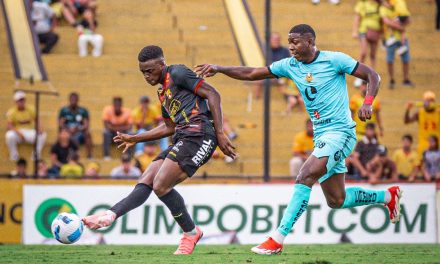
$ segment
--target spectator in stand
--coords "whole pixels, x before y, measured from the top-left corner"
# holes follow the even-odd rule
[[[103,152],[105,160],[110,160],[110,146],[112,142],[113,137],[117,135],[117,132],[129,134],[131,131],[133,122],[130,109],[123,107],[123,101],[121,97],[113,97],[113,105],[107,106],[104,108],[103,113],[104,130],[103,135]]]
[[[382,138],[384,131],[381,118],[381,106],[379,97],[376,97],[372,105],[374,110],[372,114],[371,119],[364,122],[360,120],[357,113],[363,104],[366,95],[367,89],[367,82],[363,81],[360,87],[359,93],[353,95],[350,99],[350,104],[349,104],[353,120],[356,122],[356,129],[357,139],[360,140],[365,135],[366,125],[369,123],[374,123],[379,129],[379,134]]]
[[[90,24],[93,31],[95,30],[95,21],[97,5],[97,0],[62,0],[64,7],[62,11],[65,18],[69,24],[75,27],[79,24],[76,21],[76,17],[79,15],[86,21]]]
[[[440,158],[439,139],[437,136],[433,135],[432,134],[429,138],[429,146],[427,150],[423,153],[423,173],[425,181],[432,181],[434,180],[439,181],[440,179]]]
[[[60,175],[64,177],[80,178],[82,177],[84,173],[84,169],[83,165],[79,162],[79,154],[76,152],[71,152],[68,157],[68,161],[67,163],[62,165],[60,172]]]
[[[428,147],[428,137],[431,135],[435,135],[440,139],[440,108],[436,103],[436,96],[434,92],[430,91],[426,91],[423,95],[423,103],[418,103],[408,102],[404,118],[404,123],[409,124],[413,122],[418,122],[418,154],[421,156]],[[418,110],[411,114],[410,115],[410,111],[414,105],[418,105],[422,106]]]
[[[78,147],[72,139],[71,139],[69,131],[65,128],[60,130],[58,136],[58,140],[52,146],[50,152],[51,156],[51,160],[52,166],[50,170],[52,174],[53,173],[59,172],[63,165],[68,163],[68,158],[71,153],[77,153]]]
[[[87,56],[88,52],[88,43],[93,47],[92,53],[91,53],[93,57],[98,57],[102,55],[103,44],[104,40],[101,34],[96,33],[96,26],[92,29],[88,21],[84,20],[77,26],[78,36],[79,34],[78,41],[78,45],[79,57],[83,57]],[[96,21],[95,24],[96,25]]]
[[[89,126],[90,122],[89,117],[89,113],[87,109],[78,105],[79,100],[79,96],[75,91],[69,95],[69,105],[64,107],[60,110],[58,119],[59,121],[59,129],[66,129],[70,132],[71,138],[78,146],[81,144],[85,144],[87,151],[87,158],[92,159],[92,151],[93,145],[90,131]]]
[[[387,155],[387,148],[382,145],[377,146],[377,153],[371,161],[369,161],[366,167],[367,169],[368,180],[370,184],[389,183],[398,181],[398,174],[397,169],[395,164]]]
[[[53,11],[47,3],[40,2],[31,0],[31,17],[34,27],[34,29],[37,34],[39,41],[43,46],[41,50],[43,54],[48,54],[56,44],[58,40],[58,35],[54,32],[55,26],[56,28],[57,22],[56,17]]]
[[[49,176],[47,163],[43,160],[41,158],[38,162],[37,174],[38,178],[48,178]]]
[[[157,154],[157,149],[156,142],[154,141],[150,141],[145,143],[144,145],[144,149],[142,153],[140,155],[136,156],[136,167],[138,167],[141,171],[143,173],[150,164],[156,157],[158,153]]]
[[[292,152],[293,152],[293,156],[290,161],[290,176],[295,177],[297,176],[301,167],[312,152],[314,147],[313,136],[313,125],[310,119],[306,121],[306,129],[303,131],[296,134],[294,138]],[[316,142],[316,146],[319,147],[320,142]]]
[[[387,58],[388,72],[390,79],[389,88],[393,89],[395,85],[394,72],[394,59],[396,51],[401,57],[403,68],[403,86],[408,87],[413,87],[413,83],[410,81],[409,74],[409,63],[410,59],[409,48],[409,44],[406,34],[402,42],[402,33],[404,33],[409,23],[409,18],[410,14],[405,4],[400,4],[402,0],[396,1],[395,6],[392,5],[393,0],[382,0],[382,5],[380,8],[380,15],[384,26],[384,30]],[[401,23],[397,18],[400,16],[405,22]],[[405,20],[404,17],[408,17]]]
[[[376,65],[376,58],[377,48],[381,35],[382,28],[381,23],[381,19],[379,13],[380,4],[380,0],[358,0],[355,6],[355,17],[353,25],[353,37],[360,40],[360,57],[359,62],[365,63],[368,51],[368,45],[370,49],[369,57],[370,59],[370,64],[373,69]],[[356,78],[355,82],[355,86],[358,87],[362,84],[362,79]]]
[[[129,177],[140,177],[142,173],[139,169],[131,164],[132,158],[131,160],[131,156],[125,153],[121,156],[121,165],[111,170],[111,177],[122,177],[120,178]]]
[[[357,144],[354,153],[350,157],[349,162],[348,160],[348,165],[352,165],[356,170],[356,174],[364,179],[368,178],[367,164],[374,158],[377,152],[378,146],[379,146],[375,130],[375,123],[368,123],[365,130],[365,134],[362,138]]]
[[[412,147],[413,140],[412,135],[407,134],[402,137],[402,148],[398,149],[393,153],[392,160],[395,162],[400,180],[410,181],[414,181],[419,171],[420,164],[420,160],[419,156],[416,151],[412,150],[411,145]]]
[[[42,2],[48,4],[54,13],[56,18],[57,18],[57,23],[63,16],[63,11],[64,5],[61,0],[37,0],[35,1]]]
[[[270,40],[271,49],[272,53],[272,60],[270,63],[281,60],[282,59],[290,57],[291,55],[289,50],[281,45],[281,37],[279,33],[275,32],[274,31],[271,35]],[[264,81],[255,81],[257,82],[252,82],[254,83],[253,90],[254,98],[256,99],[260,99],[261,97]],[[272,84],[276,84],[277,86],[282,87],[283,84],[284,86],[285,81],[281,80],[272,80]]]
[[[26,172],[27,170],[27,162],[25,159],[21,158],[17,160],[16,164],[16,168],[15,170],[11,172],[11,177],[14,178],[26,178],[28,177]]]
[[[9,150],[9,157],[11,161],[17,161],[19,158],[19,154],[17,148],[17,144],[23,143],[34,144],[36,135],[35,126],[35,120],[36,114],[33,106],[26,105],[26,94],[22,91],[17,91],[13,97],[16,105],[8,110],[6,115],[7,125],[7,131],[5,136],[7,145]],[[37,149],[37,156],[40,157],[46,138],[46,133],[43,132],[39,124],[38,132]]]
[[[150,100],[148,96],[142,96],[140,99],[140,105],[134,109],[133,109],[132,113],[133,125],[136,130],[136,134],[140,134],[152,129],[157,126],[162,119],[161,113],[157,111],[157,108],[150,104]],[[144,151],[145,142],[135,144],[135,156],[142,155]]]
[[[99,163],[95,162],[90,162],[86,167],[84,178],[87,179],[98,179],[100,176],[100,167]]]

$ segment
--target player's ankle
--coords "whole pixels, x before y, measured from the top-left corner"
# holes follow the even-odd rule
[[[284,243],[284,240],[286,236],[285,236],[282,234],[277,230],[272,234],[271,238],[276,242],[281,245]]]
[[[195,227],[194,229],[188,232],[186,232],[184,233],[190,236],[194,236],[197,235],[197,230]]]
[[[390,202],[392,197],[391,198],[391,194],[389,190],[386,190],[385,192],[384,203],[387,204]]]

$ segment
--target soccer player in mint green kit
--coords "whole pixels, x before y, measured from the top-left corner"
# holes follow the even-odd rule
[[[274,62],[270,67],[230,67],[207,64],[198,65],[195,70],[201,77],[209,77],[218,73],[222,73],[232,78],[242,80],[259,80],[267,78],[275,78],[286,77],[293,80],[301,93],[314,126],[314,151],[301,168],[294,187],[293,195],[285,211],[278,229],[265,241],[261,244],[252,248],[253,253],[269,255],[282,253],[284,239],[290,231],[295,223],[307,208],[312,186],[319,180],[328,204],[332,208],[348,208],[372,204],[384,204],[388,209],[391,222],[396,223],[400,217],[400,202],[401,192],[398,186],[391,187],[386,190],[370,190],[359,187],[353,187],[345,188],[344,177],[346,172],[345,159],[353,150],[356,144],[355,123],[352,119],[349,108],[349,101],[345,75],[349,74],[368,82],[367,94],[363,105],[358,112],[359,118],[363,121],[371,118],[372,110],[372,103],[379,89],[380,77],[374,70],[343,53],[327,51],[319,51],[315,44],[316,33],[309,25],[301,24],[293,27],[288,34],[289,48],[293,57]]]

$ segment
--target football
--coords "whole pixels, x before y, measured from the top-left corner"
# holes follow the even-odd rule
[[[62,212],[53,221],[51,226],[51,230],[53,235],[56,240],[64,244],[71,244],[77,241],[80,237],[83,231],[84,225],[82,221],[76,214]]]

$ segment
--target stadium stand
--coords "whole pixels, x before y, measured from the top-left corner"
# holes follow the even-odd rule
[[[98,58],[78,58],[76,44],[77,32],[65,23],[56,29],[61,39],[49,55],[42,57],[50,80],[60,94],[59,98],[43,97],[41,108],[42,123],[48,135],[43,157],[49,162],[49,147],[57,138],[57,113],[64,104],[69,93],[75,91],[81,95],[81,104],[90,109],[92,138],[95,144],[94,155],[101,168],[100,173],[105,176],[119,163],[118,158],[107,162],[102,159],[102,128],[101,111],[113,96],[122,96],[127,107],[134,108],[137,104],[139,96],[146,95],[155,100],[155,89],[146,84],[138,70],[137,53],[146,44],[155,44],[163,47],[168,64],[181,63],[190,66],[205,62],[227,65],[239,65],[240,61],[222,0],[211,0],[208,6],[201,0],[152,0],[147,2],[140,0],[122,1],[108,0],[100,1],[97,16],[100,32],[106,40],[103,55]],[[408,1],[413,18],[408,35],[411,40],[412,56],[411,74],[416,87],[411,89],[398,87],[389,91],[385,84],[380,92],[385,133],[383,140],[391,152],[400,146],[400,137],[405,133],[416,135],[416,125],[403,126],[404,103],[410,100],[418,100],[425,90],[439,91],[436,75],[440,66],[440,50],[432,47],[440,41],[440,35],[432,29],[432,19],[434,11],[429,5]],[[220,160],[213,160],[199,171],[197,175],[240,176],[262,175],[262,160],[263,122],[262,103],[254,104],[252,113],[246,112],[247,89],[243,83],[220,76],[207,80],[216,87],[222,95],[224,109],[233,127],[239,127],[240,137],[235,141],[240,157],[237,162],[226,164]],[[323,50],[339,50],[358,58],[358,41],[351,38],[351,26],[355,0],[347,0],[338,6],[328,5],[311,5],[309,1],[272,0],[272,29],[283,34],[288,32],[292,24],[309,23],[316,29],[318,47]],[[276,177],[288,175],[292,136],[303,129],[305,114],[297,112],[289,116],[281,116],[285,106],[283,96],[273,89],[271,107],[271,174]],[[0,20],[0,54],[7,55],[0,62],[0,85],[4,91],[0,96],[0,113],[4,114],[11,105],[14,85],[13,72],[9,56],[3,16]],[[264,0],[248,1],[260,32],[263,37]],[[9,173],[16,166],[9,160],[6,146],[3,138],[0,142],[0,173]],[[378,68],[384,83],[388,83],[383,50],[378,51]],[[20,146],[20,151],[26,158],[30,157],[31,147]],[[42,84],[29,85],[23,81],[21,88],[45,88]],[[401,83],[400,61],[396,63],[396,80]],[[350,76],[348,80],[350,95],[354,93],[353,80]],[[0,131],[6,131],[6,122],[0,122]],[[83,146],[80,153],[82,161],[87,155]],[[114,158],[119,155],[112,149]],[[315,20],[318,16],[326,19]],[[29,103],[34,103],[29,95]],[[256,125],[248,126],[249,121]]]

